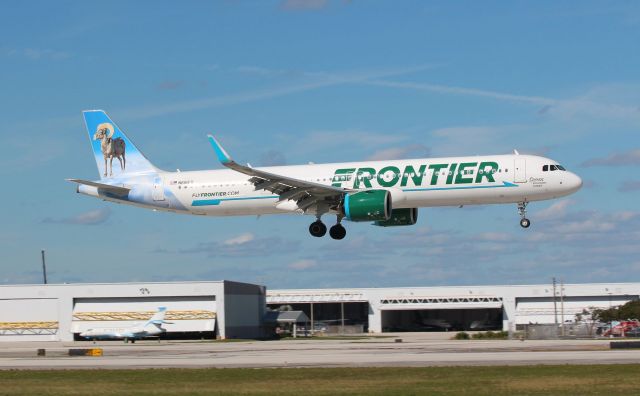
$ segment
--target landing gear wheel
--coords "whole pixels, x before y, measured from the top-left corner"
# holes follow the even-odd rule
[[[526,202],[519,202],[517,208],[518,206],[518,211],[521,218],[520,222],[520,226],[523,228],[528,228],[530,225],[530,220],[526,218],[526,208],[528,204],[528,202],[524,201]]]
[[[326,233],[327,229],[326,225],[319,220],[318,220],[314,222],[309,226],[309,231],[312,236],[317,237],[323,237]]]
[[[346,230],[342,225],[338,223],[330,228],[329,233],[331,237],[332,238],[336,240],[340,240],[344,238],[346,235]]]

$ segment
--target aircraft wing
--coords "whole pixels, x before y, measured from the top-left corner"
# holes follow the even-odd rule
[[[226,167],[249,176],[251,176],[250,182],[254,184],[256,190],[266,190],[280,196],[280,201],[291,200],[297,202],[297,208],[305,211],[312,206],[324,203],[331,209],[336,209],[340,203],[344,194],[353,190],[335,187],[282,175],[264,171],[250,166],[241,165],[234,161],[214,137],[208,134],[208,138],[220,162]]]
[[[115,186],[96,182],[79,179],[65,179],[68,181],[89,186],[95,187],[99,189],[107,191],[120,196],[125,196],[129,193],[130,189],[125,187]]]

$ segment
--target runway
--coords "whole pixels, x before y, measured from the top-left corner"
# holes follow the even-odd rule
[[[240,367],[255,368],[278,367],[327,367],[424,366],[501,365],[578,364],[603,364],[640,363],[640,350],[609,350],[609,340],[567,340],[535,341],[497,340],[487,341],[465,340],[433,340],[417,334],[403,334],[399,343],[393,338],[377,338],[333,340],[329,339],[231,342],[149,341],[140,341],[133,345],[120,342],[102,342],[95,344],[88,342],[63,343],[53,342],[0,343],[0,369],[76,369],[169,368]],[[68,357],[68,348],[88,348],[101,347],[105,354],[100,357]],[[38,357],[36,353],[38,348],[46,348],[46,356]]]

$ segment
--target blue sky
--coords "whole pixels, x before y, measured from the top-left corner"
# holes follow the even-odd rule
[[[88,282],[228,279],[266,284],[269,288],[411,286],[549,282],[553,275],[567,282],[638,282],[640,272],[639,191],[640,139],[640,4],[636,2],[467,2],[302,0],[228,1],[211,2],[13,2],[0,12],[0,137],[3,143],[0,171],[3,183],[0,237],[0,284],[40,282],[40,249],[47,249],[50,282]],[[107,203],[76,194],[65,178],[98,178],[81,116],[82,109],[103,108],[159,168],[188,170],[220,168],[204,136],[214,132],[236,159],[264,165],[449,155],[499,154],[514,150],[550,156],[583,177],[586,187],[567,199],[530,204],[531,229],[521,230],[515,205],[421,209],[416,227],[384,228],[348,222],[348,237],[340,242],[309,237],[306,229],[312,218],[299,216],[208,218],[174,215]]]

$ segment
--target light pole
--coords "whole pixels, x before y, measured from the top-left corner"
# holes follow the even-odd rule
[[[556,291],[556,278],[554,277],[552,278],[553,284],[553,297],[554,317],[555,328],[554,332],[556,337],[557,337],[558,331],[558,316],[557,312]]]
[[[44,284],[47,284],[46,263],[45,265],[45,250],[41,250],[42,264],[43,278]]]
[[[562,321],[561,323],[562,335],[564,338],[565,334],[565,327],[564,306],[564,283],[561,279],[560,292],[561,312],[561,316]]]
[[[612,318],[612,292],[610,292],[608,293],[609,299],[609,324],[610,330],[609,329],[610,336],[608,337],[613,338]]]

